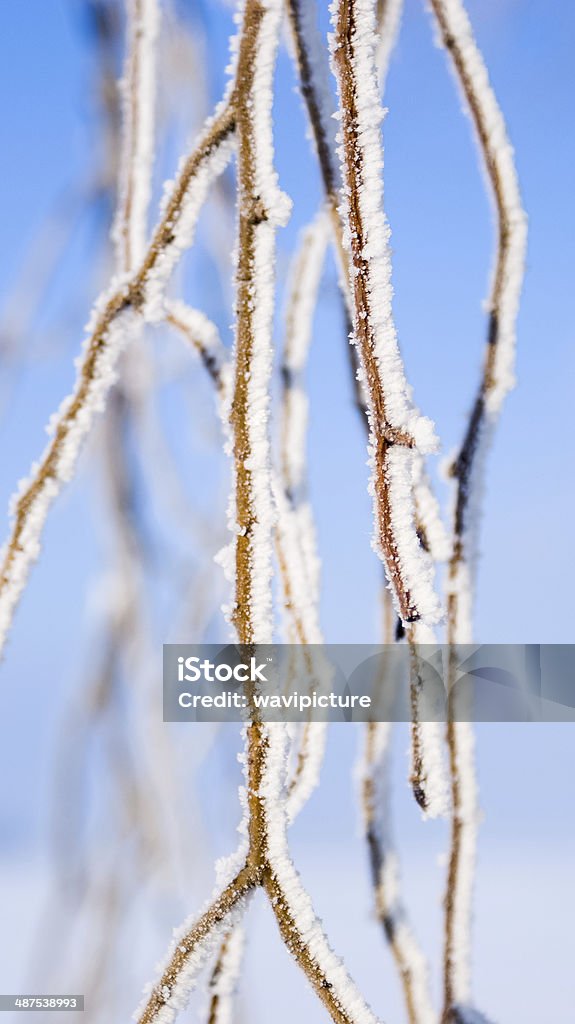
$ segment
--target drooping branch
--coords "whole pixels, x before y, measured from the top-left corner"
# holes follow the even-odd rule
[[[399,33],[404,0],[377,0],[376,18],[378,29],[378,39],[376,55],[380,93],[384,94],[387,77],[389,70],[392,54],[395,47]]]
[[[150,993],[138,1014],[138,1024],[170,1024],[185,1006],[199,974],[215,950],[224,932],[239,919],[247,898],[258,882],[258,876],[252,865],[246,865],[211,903],[205,912],[189,926],[185,925],[181,928],[172,946],[159,982]]]
[[[478,393],[471,411],[463,442],[449,472],[455,482],[454,541],[449,570],[448,599],[449,642],[463,643],[472,641],[472,593],[475,564],[478,508],[482,487],[482,473],[486,450],[506,396],[514,385],[516,322],[524,271],[527,230],[513,154],[504,119],[488,77],[488,72],[474,38],[472,28],[461,0],[431,0],[431,7],[472,120],[479,149],[493,196],[497,221],[497,249],[489,302],[486,347]]]
[[[305,383],[305,374],[320,283],[329,235],[329,214],[322,210],[304,232],[292,266],[285,320],[285,339],[281,369],[282,389],[280,436],[281,485],[276,496],[278,516],[277,549],[284,594],[284,606],[294,624],[292,643],[303,646],[292,653],[297,667],[310,682],[327,669],[315,652],[310,652],[308,644],[320,645],[324,642],[319,620],[320,565],[313,514],[308,492],[307,453],[307,434],[309,403]],[[326,738],[327,723],[309,721],[298,727],[299,746],[293,776],[290,781],[287,811],[288,819],[292,821],[318,784]]]
[[[266,641],[271,633],[271,541],[274,523],[271,511],[272,480],[267,433],[272,312],[272,283],[274,234],[286,202],[281,201],[272,165],[273,151],[271,132],[272,79],[281,11],[280,0],[248,0],[245,6],[238,57],[238,87],[235,98],[238,145],[239,221],[236,358],[231,417],[235,475],[233,521],[235,548],[236,601],[233,618],[240,642],[249,647]],[[287,845],[287,805],[285,781],[287,757],[287,730],[283,724],[264,725],[255,714],[246,728],[246,831],[248,846],[245,865],[246,885],[262,885],[269,898],[284,941],[335,1021],[342,1024],[375,1024],[375,1019],[330,948],[292,864]],[[159,984],[154,989],[140,1022],[172,1021],[200,960],[196,925],[173,952]],[[229,906],[217,900],[216,926],[229,915]],[[200,920],[209,923],[208,914]]]
[[[122,150],[120,164],[119,201],[113,233],[116,248],[119,273],[131,272],[143,257],[145,253],[147,216],[151,192],[151,176],[154,148],[154,117],[156,94],[156,67],[155,52],[159,21],[158,0],[127,0],[127,22],[128,32],[126,65],[122,82]]]
[[[95,416],[104,406],[108,392],[115,379],[119,357],[144,317],[155,321],[163,316],[163,291],[177,260],[191,242],[197,218],[212,179],[225,167],[231,153],[231,142],[235,124],[231,99],[234,84],[203,131],[198,144],[182,165],[174,186],[164,202],[163,214],[142,261],[133,273],[121,276],[97,302],[92,315],[74,389],[48,424],[52,439],[27,480],[23,481],[11,504],[14,519],[10,535],[3,549],[0,573],[0,651],[5,643],[16,606],[26,584],[30,568],[39,555],[43,528],[51,505],[64,484],[73,476],[81,446],[91,428]]]
[[[209,988],[210,998],[210,1004],[207,1020],[208,1024],[232,1024],[234,999],[242,964],[245,935],[243,923],[239,923],[230,930],[222,941],[216,962],[211,976]]]
[[[238,146],[238,202],[239,206],[235,372],[231,413],[234,456],[235,522],[235,604],[232,618],[241,644],[270,643],[272,638],[271,578],[272,572],[272,542],[274,519],[271,480],[269,430],[270,381],[272,365],[272,321],[274,294],[273,271],[276,227],[285,222],[291,206],[279,190],[272,161],[273,149],[271,116],[272,98],[272,73],[275,59],[277,6],[249,3],[246,10],[238,68],[236,111]]]
[[[434,1024],[436,1017],[431,1001],[427,964],[408,921],[401,895],[398,858],[393,843],[390,824],[390,764],[391,721],[367,723],[361,777],[364,824],[369,852],[377,915],[389,944],[400,978],[409,1024]],[[389,688],[390,681],[386,678],[385,685]]]
[[[341,157],[344,182],[342,209],[345,226],[345,238],[353,271],[350,279],[354,312],[354,342],[357,348],[362,381],[366,392],[370,425],[370,451],[376,532],[374,543],[386,568],[403,622],[422,620],[432,623],[441,617],[438,602],[433,590],[431,562],[422,549],[415,528],[411,478],[414,450],[429,451],[435,446],[432,425],[413,408],[399,353],[391,309],[392,288],[388,240],[389,230],[384,216],[380,127],[383,114],[379,98],[375,52],[375,5],[369,0],[350,0],[334,6],[333,64],[338,84],[341,112]]]
[[[449,645],[472,642],[473,589],[477,554],[477,529],[486,452],[504,400],[514,381],[516,320],[524,269],[526,241],[526,225],[512,149],[502,115],[462,0],[430,0],[442,43],[447,51],[473,123],[481,157],[493,195],[497,221],[497,250],[489,301],[486,349],[480,383],[461,446],[449,472],[455,483],[453,538],[447,585]],[[470,710],[454,698],[450,703],[447,737],[450,761],[452,804],[451,844],[445,903],[444,991],[443,1024],[458,1024],[474,1018],[471,1009],[471,916],[478,810],[473,731],[469,718]],[[454,681],[450,672],[449,687]]]
[[[318,661],[310,654],[308,645],[322,643],[318,612],[318,561],[312,512],[307,496],[305,462],[307,404],[303,376],[327,237],[325,215],[305,231],[295,262],[286,316],[286,338],[282,367],[283,389],[281,444],[282,478],[273,476],[273,490],[277,513],[276,546],[288,635],[295,646],[296,669],[312,681]],[[200,314],[181,303],[166,303],[168,322],[191,341],[216,387],[223,419],[230,404],[231,379],[229,362],[214,325]],[[292,821],[309,798],[318,782],[325,744],[326,723],[308,721],[298,731],[299,741],[293,774],[289,782],[286,809],[288,821]],[[210,985],[210,1003],[208,1019],[212,1024],[222,1024],[229,1019],[240,968],[243,926],[239,924],[229,931],[222,942]]]

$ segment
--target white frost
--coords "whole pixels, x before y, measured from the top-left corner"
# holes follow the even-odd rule
[[[298,930],[313,960],[318,966],[343,1010],[355,1024],[377,1024],[377,1019],[362,997],[348,973],[344,964],[334,953],[330,947],[321,924],[314,911],[309,897],[292,862],[287,843],[285,803],[285,776],[287,753],[287,730],[282,723],[270,723],[265,726],[268,749],[266,770],[260,791],[264,802],[268,841],[268,853],[270,864]]]
[[[376,886],[376,904],[379,917],[391,920],[393,928],[393,940],[400,959],[409,973],[415,1018],[419,1024],[436,1024],[436,1015],[432,1006],[429,988],[428,964],[410,925],[402,898],[399,860],[395,849],[391,824],[390,775],[390,748],[392,733],[391,721],[382,721],[375,724],[365,732],[363,754],[359,767],[359,781],[364,793],[365,826],[373,830],[378,845],[381,862],[380,874]],[[369,806],[365,802],[366,790],[370,793]],[[386,680],[384,685],[392,687],[392,680]],[[388,714],[392,711],[388,705]]]
[[[344,240],[352,265],[352,274],[363,276],[369,307],[370,339],[388,424],[412,436],[416,450],[424,454],[435,449],[433,424],[415,409],[399,351],[392,311],[391,262],[389,248],[389,229],[383,209],[383,163],[380,128],[383,117],[377,76],[375,3],[370,0],[354,0],[354,31],[351,43],[351,66],[357,117],[352,119],[349,111],[343,106],[338,140],[344,183],[340,213],[345,225]],[[415,530],[412,479],[415,450],[396,446],[390,452],[387,472],[391,498],[392,518],[401,575],[421,618],[431,624],[441,619],[441,608],[433,587],[433,567],[430,559],[422,549]],[[351,199],[351,158],[345,150],[351,139],[355,152],[355,164],[360,176],[357,199],[364,237],[361,258],[354,263],[350,228],[353,218]],[[383,425],[376,422],[376,413],[363,368],[359,376],[368,400],[371,437],[370,458],[372,469],[371,492],[374,498],[375,539],[374,546],[382,558],[380,512],[375,491],[375,469],[374,446],[378,431]],[[339,79],[337,55],[337,27],[339,4],[335,1],[331,7],[335,32],[332,36],[332,56],[334,71]],[[356,307],[354,335],[358,333],[363,310]],[[346,104],[340,82],[340,103]],[[353,278],[349,285],[355,295]]]
[[[120,84],[122,99],[122,137],[118,208],[112,234],[119,258],[119,268],[124,271],[132,270],[143,258],[146,244],[147,218],[151,192],[151,179],[154,149],[154,123],[156,80],[156,43],[160,20],[157,0],[130,0],[127,4],[127,56],[123,79]]]

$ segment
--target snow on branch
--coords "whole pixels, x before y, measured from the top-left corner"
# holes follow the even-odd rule
[[[420,415],[413,406],[398,347],[393,318],[389,231],[383,210],[383,189],[380,127],[383,116],[378,89],[375,42],[376,38],[375,4],[370,0],[343,0],[333,5],[332,59],[340,96],[340,154],[344,183],[341,212],[345,227],[344,241],[351,261],[350,287],[353,293],[354,319],[354,343],[357,348],[361,380],[367,397],[370,432],[371,487],[376,525],[375,546],[384,563],[403,622],[425,621],[432,625],[442,614],[433,587],[432,562],[422,548],[415,529],[412,477],[415,451],[426,452],[434,449],[435,439],[431,422]]]

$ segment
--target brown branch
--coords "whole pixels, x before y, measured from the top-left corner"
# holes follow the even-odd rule
[[[474,80],[469,60],[464,53],[461,43],[450,23],[448,11],[443,0],[429,0],[440,31],[442,43],[448,52],[468,107],[495,202],[497,221],[497,245],[495,269],[488,305],[489,312],[484,362],[478,390],[459,451],[450,469],[450,474],[456,482],[456,500],[454,516],[454,545],[449,567],[450,578],[454,579],[465,556],[463,538],[465,533],[470,497],[472,475],[481,434],[486,418],[486,400],[496,384],[495,369],[498,346],[500,342],[501,304],[504,296],[517,212],[510,209],[498,146],[491,137],[488,110]],[[458,618],[457,596],[451,593],[448,605],[448,642],[455,642],[456,623]]]
[[[388,459],[390,448],[397,444],[411,448],[413,441],[401,431],[397,431],[388,420],[383,386],[375,355],[375,340],[373,332],[368,283],[368,266],[365,258],[366,242],[365,228],[358,197],[363,187],[362,156],[358,138],[359,126],[354,65],[355,7],[354,0],[341,0],[336,30],[335,66],[337,70],[341,97],[342,129],[346,184],[350,196],[349,223],[352,262],[354,273],[354,329],[359,356],[369,397],[371,419],[370,429],[375,461],[375,486],[379,517],[379,540],[384,555],[386,568],[397,598],[402,619],[408,622],[417,621],[420,616],[409,589],[402,575],[392,512],[388,472]]]
[[[254,863],[247,863],[186,934],[178,942],[167,967],[163,972],[160,980],[154,988],[142,1013],[138,1019],[138,1024],[152,1024],[167,1002],[186,966],[201,945],[217,927],[221,925],[235,908],[259,882],[261,872],[255,869]]]
[[[450,854],[445,897],[445,937],[443,967],[443,1024],[457,1024],[462,1018],[458,1004],[468,997],[466,982],[461,981],[456,920],[468,895],[459,890],[470,882],[461,879],[465,836],[468,847],[473,847],[477,813],[471,727],[464,708],[454,706],[454,644],[471,641],[471,576],[474,553],[471,549],[469,517],[472,497],[477,484],[478,455],[488,430],[493,424],[511,380],[499,379],[498,362],[503,344],[513,353],[516,314],[522,278],[526,234],[525,221],[511,148],[506,135],[506,128],[463,5],[449,6],[442,0],[431,0],[431,7],[439,29],[441,40],[450,57],[455,75],[463,93],[475,132],[481,159],[485,167],[495,204],[497,241],[495,265],[488,305],[489,314],[483,367],[477,392],[461,445],[449,472],[455,483],[452,551],[448,571],[448,642],[450,646],[448,685],[449,695],[447,733],[451,782],[452,809]],[[466,607],[462,607],[462,577],[466,595]]]
[[[373,771],[367,771],[363,780],[362,795],[366,839],[368,848],[372,882],[375,895],[376,912],[392,954],[400,978],[409,1024],[419,1024],[416,999],[414,991],[413,965],[406,955],[402,944],[398,939],[398,927],[403,924],[390,896],[386,882],[385,872],[389,851],[385,848],[380,830],[377,826],[377,809],[376,783]],[[382,728],[383,723],[369,722],[366,726],[366,764],[371,767],[376,760],[375,747],[378,730]]]
[[[232,103],[227,102],[205,130],[197,147],[188,158],[179,176],[163,216],[154,233],[147,253],[139,269],[107,299],[101,311],[97,314],[71,399],[58,419],[53,438],[15,504],[14,521],[0,568],[0,648],[5,639],[15,607],[25,585],[29,568],[37,556],[40,539],[48,508],[73,466],[79,445],[89,427],[82,421],[82,415],[103,386],[100,379],[111,342],[111,333],[121,314],[129,310],[141,314],[158,261],[174,245],[179,220],[189,190],[198,174],[233,132],[235,125]],[[62,464],[66,446],[71,443],[74,451],[66,453],[72,466]],[[93,413],[91,409],[85,412],[89,419]]]

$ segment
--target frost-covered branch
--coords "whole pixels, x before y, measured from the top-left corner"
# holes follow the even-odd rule
[[[246,5],[238,65],[238,84],[236,102],[239,213],[234,380],[230,421],[233,439],[235,499],[231,515],[235,537],[235,600],[232,618],[241,644],[268,643],[272,641],[272,607],[270,582],[272,574],[272,544],[274,521],[269,432],[270,381],[272,366],[272,322],[274,298],[273,276],[276,228],[285,223],[290,211],[290,202],[279,190],[273,162],[272,115],[272,81],[280,13],[279,3],[274,0],[267,6],[252,1]]]
[[[245,865],[214,899],[204,913],[192,923],[186,923],[179,931],[172,945],[159,981],[146,998],[137,1019],[140,1024],[172,1024],[179,1011],[185,1007],[199,974],[215,950],[224,933],[239,920],[247,898],[258,882],[258,876],[252,865]]]
[[[453,645],[472,641],[473,590],[477,555],[477,536],[485,457],[505,397],[514,384],[516,321],[524,270],[526,242],[526,224],[513,155],[504,120],[463,4],[458,0],[431,0],[431,7],[438,26],[440,39],[447,51],[473,123],[481,157],[494,200],[497,220],[497,251],[488,306],[487,344],[480,383],[461,447],[449,471],[455,483],[453,542],[448,575],[448,642]],[[447,735],[450,758],[452,801],[453,807],[451,845],[445,905],[444,990],[443,1024],[472,1020],[475,1012],[469,1008],[471,997],[470,942],[474,869],[478,813],[473,730],[463,707],[450,707]]]
[[[516,321],[524,272],[527,229],[512,149],[503,116],[490,83],[487,70],[474,38],[472,28],[461,0],[431,0],[431,5],[440,33],[440,38],[448,53],[473,123],[481,157],[494,200],[497,220],[497,250],[488,307],[487,341],[480,384],[462,444],[449,472],[455,483],[454,542],[449,571],[448,596],[448,621],[451,641],[458,643],[472,642],[472,596],[476,557],[478,516],[481,497],[484,461],[494,427],[506,396],[514,385]]]
[[[344,231],[339,206],[339,171],[333,136],[331,102],[326,82],[327,61],[318,38],[315,4],[289,0],[288,7],[302,94],[305,101],[318,157],[340,266],[340,280],[348,312],[351,317],[352,305],[353,276],[349,274],[349,255],[344,243]],[[412,753],[414,793],[428,814],[439,814],[445,811],[445,781],[439,749],[438,725],[434,722],[424,722],[415,716],[412,726],[413,748]],[[440,517],[438,504],[425,471],[421,452],[412,451],[413,499],[417,534],[423,549],[437,562],[448,558],[448,541]],[[379,89],[383,91],[393,47],[399,28],[402,4],[394,0],[381,0],[377,7],[378,44],[375,57]],[[370,411],[358,346],[350,346],[350,359],[357,407],[370,444]],[[418,704],[416,699],[413,709],[418,716]]]
[[[329,236],[329,223],[326,212],[322,210],[302,234],[298,250],[293,262],[285,320],[285,341],[281,371],[283,387],[281,438],[281,462],[284,485],[292,504],[299,505],[307,496],[305,451],[308,415],[308,403],[303,378],[303,374],[306,367],[319,288]]]
[[[342,0],[333,9],[332,59],[340,96],[340,152],[344,182],[342,212],[345,228],[344,240],[351,259],[350,287],[353,293],[354,335],[362,381],[367,399],[370,428],[371,491],[373,495],[376,530],[374,544],[383,561],[395,596],[398,611],[404,622],[422,621],[437,622],[441,613],[432,583],[433,573],[430,559],[422,549],[415,528],[412,486],[414,451],[431,451],[435,443],[432,424],[414,409],[399,353],[391,309],[392,291],[387,222],[384,215],[380,126],[383,114],[379,98],[375,46],[375,4],[368,0]]]
[[[298,68],[302,93],[307,109],[320,166],[340,268],[340,277],[347,309],[352,317],[354,304],[353,292],[357,282],[357,271],[350,272],[350,251],[344,240],[344,229],[339,209],[341,176],[333,136],[333,110],[327,82],[327,64],[315,22],[316,11],[314,3],[289,0],[288,7],[296,61]],[[378,7],[378,21],[380,48],[376,57],[374,39],[372,54],[374,67],[372,72],[384,81],[390,56],[400,17],[400,6],[393,0]],[[352,351],[354,377],[356,381],[357,404],[363,418],[369,415],[369,404],[366,400],[366,381],[364,369],[361,364],[361,347],[359,343]],[[380,536],[382,529],[391,544],[396,525],[387,522],[384,529],[380,522]],[[399,596],[399,573],[395,571],[394,592]],[[437,614],[437,606],[432,596],[430,604],[432,618]],[[402,532],[405,539],[409,538],[409,516]],[[418,551],[417,538],[412,537],[412,554]],[[390,462],[399,460],[397,453],[390,453]],[[411,453],[410,461],[415,465],[417,456],[415,451]],[[384,424],[382,430],[389,432],[389,425]],[[429,565],[425,564],[425,574],[429,574]],[[349,194],[350,183],[346,180],[346,189]],[[407,611],[404,600],[402,613]],[[431,598],[426,588],[427,599]],[[412,439],[403,438],[409,443]]]
[[[325,192],[345,293],[347,288],[347,255],[344,249],[338,208],[341,178],[336,148],[336,134],[329,78],[329,69],[325,56],[324,47],[317,28],[315,4],[310,0],[287,0],[287,9],[295,59],[298,70],[301,91],[307,110]]]
[[[273,263],[275,227],[285,216],[286,202],[279,191],[274,170],[271,122],[272,80],[281,14],[280,0],[246,0],[240,39],[235,107],[238,142],[239,227],[237,290],[237,327],[231,420],[235,476],[235,503],[234,510],[236,601],[233,618],[240,643],[247,645],[267,642],[271,636],[271,545],[274,524],[268,426],[270,359],[273,302]],[[246,830],[248,845],[243,886],[232,883],[203,917],[178,943],[139,1021],[169,1023],[188,994],[206,950],[207,935],[218,937],[219,926],[229,915],[232,895],[236,904],[254,884],[262,886],[268,896],[285,943],[337,1024],[375,1024],[375,1020],[340,963],[331,951],[290,858],[287,843],[287,728],[282,724],[265,725],[255,716],[246,727]]]
[[[191,243],[197,218],[211,182],[228,162],[235,123],[232,99],[234,87],[232,82],[224,99],[204,128],[193,152],[182,164],[176,180],[166,196],[162,216],[143,259],[135,272],[117,277],[111,287],[96,303],[90,322],[82,356],[79,360],[75,388],[51,420],[48,429],[52,439],[11,502],[13,523],[10,535],[2,551],[0,574],[0,650],[4,645],[17,603],[24,589],[31,566],[39,555],[44,524],[52,503],[62,487],[73,475],[82,444],[90,430],[95,416],[104,406],[108,392],[115,379],[120,355],[144,318],[156,320],[163,316],[163,292],[172,271],[182,253]]]
[[[210,996],[210,1003],[208,1017],[208,1024],[232,1024],[234,997],[241,970],[245,940],[245,933],[243,923],[238,923],[234,928],[230,930],[222,941],[216,962],[211,976],[209,988]]]
[[[369,852],[377,915],[383,928],[399,973],[409,1024],[435,1024],[436,1016],[433,1009],[429,989],[428,966],[407,918],[401,895],[398,858],[394,847],[390,823],[390,755],[391,721],[367,723],[364,750],[361,768],[361,783],[364,824]]]
[[[195,350],[214,384],[219,395],[229,402],[229,363],[226,351],[222,343],[216,326],[200,311],[191,307],[179,300],[167,300],[165,306],[165,321],[186,338]]]
[[[315,914],[309,897],[292,862],[287,843],[287,818],[285,812],[285,770],[287,754],[287,730],[283,724],[271,723],[261,728],[265,746],[265,772],[262,777],[260,789],[260,812],[266,852],[266,867],[263,878],[263,885],[269,899],[284,941],[336,1024],[376,1024],[376,1019],[356,988],[341,960],[335,956],[328,943],[320,921]]]
[[[384,93],[391,57],[396,44],[399,33],[404,0],[377,0],[377,6],[376,17],[378,29],[378,41],[376,54],[380,92]]]
[[[128,33],[126,66],[121,84],[122,98],[122,150],[120,164],[119,202],[113,234],[117,252],[119,273],[130,272],[144,256],[147,232],[147,217],[151,191],[151,177],[154,149],[154,115],[156,94],[155,83],[155,49],[159,23],[158,0],[127,0],[127,21]]]
[[[317,670],[322,668],[306,648],[310,644],[323,644],[319,618],[319,559],[313,513],[308,494],[307,453],[307,433],[309,405],[305,383],[305,374],[320,283],[329,236],[329,214],[323,209],[304,232],[292,266],[285,321],[285,340],[282,363],[281,446],[281,485],[277,496],[278,514],[277,547],[284,593],[284,605],[294,626],[292,643],[304,645],[297,655],[301,670],[311,682]],[[287,813],[290,820],[294,818],[318,784],[326,737],[326,723],[309,721],[298,728],[299,744],[293,776],[290,781]]]

